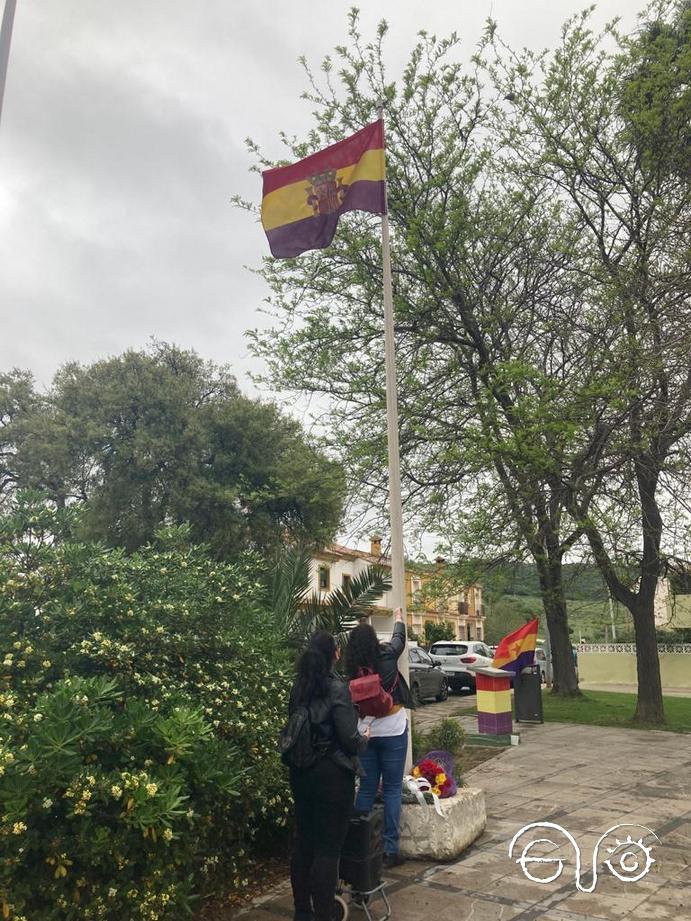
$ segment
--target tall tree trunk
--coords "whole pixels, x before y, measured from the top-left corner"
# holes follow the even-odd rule
[[[660,571],[660,549],[662,530],[662,520],[656,497],[656,490],[661,464],[652,462],[646,455],[635,460],[637,483],[641,505],[641,521],[643,544],[638,590],[635,594],[618,576],[614,563],[607,551],[598,528],[590,522],[585,529],[594,557],[612,595],[629,610],[633,618],[636,644],[638,693],[635,721],[661,724],[665,722],[659,658],[654,617],[654,599]],[[586,517],[575,504],[573,513]]]
[[[647,459],[636,461],[636,473],[641,505],[643,540],[643,557],[641,563],[641,577],[635,603],[631,606],[636,640],[638,695],[635,720],[640,722],[665,723],[659,658],[654,616],[654,599],[660,572],[660,549],[663,523],[656,497],[659,465],[654,465]]]
[[[535,556],[543,603],[550,636],[553,670],[553,684],[552,693],[559,696],[580,696],[568,625],[567,609],[562,576],[562,563],[560,557],[549,559],[542,555]]]
[[[665,722],[664,706],[662,692],[660,666],[654,618],[654,599],[642,599],[638,599],[631,609],[634,625],[636,644],[638,695],[634,720],[638,722],[660,724]]]

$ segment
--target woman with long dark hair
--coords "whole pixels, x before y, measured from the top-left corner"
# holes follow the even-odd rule
[[[298,663],[296,679],[290,695],[289,714],[299,707],[307,707],[312,731],[313,746],[318,756],[314,764],[306,768],[290,767],[290,782],[294,797],[296,814],[296,840],[291,863],[291,875],[296,921],[332,921],[340,852],[346,835],[353,808],[355,777],[358,766],[357,755],[366,748],[368,733],[359,733],[357,717],[347,686],[333,671],[339,652],[333,636],[325,631],[316,631]]]
[[[365,813],[371,811],[381,779],[383,793],[385,826],[384,835],[385,854],[384,865],[390,868],[403,862],[399,854],[399,831],[402,782],[408,745],[407,709],[414,706],[408,685],[398,670],[398,660],[406,646],[406,632],[402,611],[399,607],[395,612],[394,630],[390,642],[381,643],[371,625],[362,623],[351,631],[345,655],[345,669],[349,679],[357,678],[364,668],[380,674],[382,687],[392,696],[393,706],[387,715],[374,719],[367,717],[359,721],[360,731],[370,729],[370,741],[360,760],[364,771],[355,805],[356,811]]]

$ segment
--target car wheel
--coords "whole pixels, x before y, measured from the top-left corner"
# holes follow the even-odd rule
[[[420,693],[420,689],[418,683],[413,683],[411,687],[411,693],[414,705],[417,707],[421,706],[423,701]]]
[[[475,679],[470,678],[472,679],[469,679],[468,688],[470,694],[475,694],[476,692],[476,683]]]
[[[436,696],[436,701],[441,702],[447,700],[449,694],[449,690],[448,685],[444,678],[441,683],[439,692]]]

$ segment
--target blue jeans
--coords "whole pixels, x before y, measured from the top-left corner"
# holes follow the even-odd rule
[[[368,813],[373,806],[381,777],[383,792],[385,828],[384,833],[385,854],[397,855],[399,848],[399,828],[401,805],[402,782],[408,745],[408,728],[402,734],[397,736],[371,738],[365,750],[359,757],[366,776],[361,778],[360,786],[355,805],[356,812]]]

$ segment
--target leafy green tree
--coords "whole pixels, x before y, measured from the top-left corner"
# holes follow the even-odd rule
[[[599,352],[600,380],[617,386],[599,420],[592,421],[606,436],[592,441],[589,463],[579,474],[564,477],[569,512],[587,539],[612,596],[630,610],[635,627],[638,667],[637,720],[661,723],[664,715],[654,619],[654,594],[666,561],[663,547],[665,503],[670,491],[688,491],[688,479],[677,460],[691,433],[691,376],[688,369],[691,321],[688,233],[691,222],[691,148],[689,141],[691,98],[688,75],[691,64],[691,9],[688,3],[665,1],[651,5],[640,33],[622,36],[612,24],[601,37],[590,30],[588,10],[565,25],[560,45],[550,54],[512,53],[493,38],[496,55],[490,69],[501,96],[511,104],[495,108],[497,121],[505,128],[504,141],[512,146],[514,168],[563,202],[577,222],[582,244],[577,268],[589,279],[589,300],[607,324]],[[591,317],[584,315],[580,324],[591,325]]]
[[[639,720],[664,719],[652,614],[653,589],[661,566],[660,476],[674,476],[673,454],[688,433],[688,343],[680,331],[688,328],[688,181],[687,158],[686,4],[660,3],[657,31],[629,38],[608,30],[619,46],[606,48],[587,30],[587,14],[566,24],[561,44],[553,52],[516,54],[501,44],[491,22],[474,65],[488,72],[493,86],[483,89],[477,71],[465,72],[452,56],[456,38],[440,41],[423,34],[398,85],[387,81],[382,59],[383,23],[373,43],[363,43],[353,12],[348,46],[338,47],[338,84],[328,57],[319,80],[308,70],[316,124],[306,144],[282,136],[291,158],[311,152],[374,118],[379,99],[386,102],[388,178],[393,247],[397,347],[400,358],[401,445],[409,514],[433,526],[459,519],[459,509],[471,509],[461,526],[474,541],[474,555],[483,555],[482,532],[517,559],[527,549],[536,564],[554,655],[556,693],[577,693],[563,582],[563,561],[585,537],[612,593],[633,612],[639,652]],[[358,214],[343,224],[330,250],[264,266],[282,328],[256,340],[276,386],[329,395],[335,426],[354,478],[383,494],[383,401],[380,344],[380,262],[377,230],[370,218]],[[670,123],[680,127],[654,160],[655,144],[645,140]],[[639,582],[629,580],[630,559],[641,543]],[[252,145],[262,165],[273,165]]]
[[[308,70],[316,125],[306,144],[284,139],[291,157],[304,156],[375,118],[379,99],[386,102],[388,181],[392,230],[403,471],[407,513],[437,530],[451,524],[474,492],[479,516],[492,517],[504,534],[510,529],[536,562],[555,655],[555,692],[577,693],[561,574],[562,559],[583,534],[569,513],[562,471],[582,462],[584,448],[573,436],[604,396],[593,384],[593,367],[579,318],[584,308],[584,282],[575,278],[570,261],[580,246],[574,223],[550,196],[505,172],[478,76],[452,60],[457,38],[441,41],[423,34],[398,85],[387,82],[382,57],[385,23],[372,44],[362,42],[354,11],[347,46],[338,48],[340,86],[334,86],[332,60],[324,61],[324,89]],[[342,223],[332,247],[294,260],[267,262],[264,269],[281,327],[255,339],[256,349],[268,362],[271,382],[280,389],[326,394],[332,399],[331,430],[366,505],[381,504],[386,495],[384,405],[381,342],[381,263],[378,225],[358,213]],[[487,549],[480,543],[473,548],[476,556]],[[254,145],[261,164],[271,166]],[[473,530],[481,542],[483,528]]]
[[[5,505],[8,497],[16,486],[17,476],[15,465],[16,446],[21,437],[20,433],[22,422],[40,400],[35,392],[32,375],[28,372],[16,369],[8,373],[0,373],[0,504]]]
[[[437,623],[432,621],[426,621],[424,627],[425,643],[428,645],[438,641],[455,639],[454,631],[453,627],[450,623],[446,622]]]
[[[12,448],[13,484],[45,490],[58,507],[73,503],[84,505],[83,525],[86,536],[131,550],[153,539],[157,527],[189,522],[193,540],[207,542],[221,558],[230,558],[247,547],[270,551],[283,540],[299,537],[320,544],[332,538],[340,520],[344,497],[342,470],[306,438],[298,423],[279,412],[275,406],[243,397],[228,370],[204,361],[193,352],[156,342],[147,352],[131,352],[84,367],[73,363],[59,370],[48,398],[31,405],[18,423]]]

